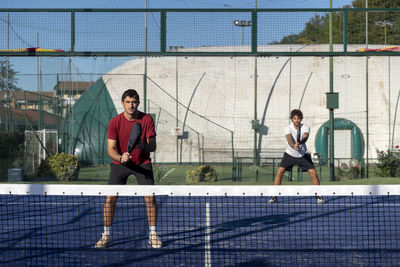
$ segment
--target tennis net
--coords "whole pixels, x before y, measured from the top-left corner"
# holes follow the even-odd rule
[[[1,184],[0,189],[0,213],[2,226],[0,236],[0,265],[51,266],[266,266],[398,266],[400,259],[400,185],[344,186],[132,186],[84,185]],[[115,215],[110,234],[112,240],[108,248],[94,248],[104,230],[103,211],[106,196],[118,196]],[[161,248],[153,248],[149,243],[149,229],[144,196],[155,196],[158,208],[156,231],[163,244]],[[315,196],[322,196],[325,204],[318,204]],[[270,196],[278,196],[275,203],[269,204]]]

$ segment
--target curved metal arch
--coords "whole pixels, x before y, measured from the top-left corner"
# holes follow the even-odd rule
[[[357,125],[353,122],[349,120],[342,118],[334,118],[334,126],[335,130],[351,130],[352,146],[351,157],[355,159],[362,160],[364,153],[364,139],[361,131]],[[330,121],[326,121],[318,130],[315,139],[315,146],[316,152],[321,155],[321,158],[325,163],[328,159],[328,147],[329,125]]]

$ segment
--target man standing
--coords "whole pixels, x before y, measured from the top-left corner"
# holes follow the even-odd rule
[[[305,144],[308,139],[310,131],[310,127],[307,125],[301,123],[303,116],[302,112],[297,109],[293,109],[290,114],[291,124],[285,128],[285,135],[288,145],[280,164],[274,181],[274,185],[280,185],[282,181],[282,177],[286,170],[292,171],[293,165],[297,165],[301,168],[303,172],[308,171],[312,179],[312,183],[319,186],[320,182],[310,155],[307,150],[306,144]],[[321,204],[325,203],[321,196],[317,196],[317,203]],[[277,202],[277,197],[275,196],[268,201],[272,204]]]
[[[115,185],[123,185],[127,183],[127,179],[129,175],[134,174],[139,185],[154,185],[154,181],[150,153],[156,151],[156,136],[154,124],[152,117],[148,114],[142,113],[137,109],[140,103],[138,93],[133,89],[128,89],[123,93],[121,101],[124,111],[112,119],[109,124],[108,131],[107,153],[113,161],[111,164],[110,178],[108,184]],[[108,247],[111,243],[111,231],[115,210],[115,205],[117,200],[117,196],[107,196],[104,206],[104,231],[101,238],[95,245],[96,248],[103,248]],[[149,244],[154,248],[159,248],[163,245],[156,231],[157,209],[157,204],[154,196],[144,196],[146,205],[149,227]],[[137,128],[135,124],[139,124],[139,130],[137,134],[138,141],[132,151],[128,153],[128,144],[130,141],[131,129]]]

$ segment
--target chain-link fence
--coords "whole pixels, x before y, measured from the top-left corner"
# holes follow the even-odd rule
[[[31,174],[36,172],[42,160],[43,160],[49,156],[54,155],[58,153],[58,131],[54,130],[49,130],[43,129],[35,132],[31,131],[25,131],[25,139],[24,162],[24,168],[25,174]]]
[[[200,164],[217,162],[237,165],[236,158],[246,158],[253,170],[265,165],[261,159],[280,158],[286,146],[283,130],[289,123],[289,111],[297,107],[304,112],[304,123],[312,127],[307,145],[310,153],[321,155],[317,160],[322,165],[328,163],[332,146],[336,161],[340,158],[354,159],[367,168],[377,156],[377,151],[392,149],[400,143],[397,114],[400,91],[396,86],[399,82],[397,46],[389,46],[396,43],[400,10],[354,9],[284,9],[164,10],[150,9],[146,10],[0,10],[0,32],[10,32],[9,37],[0,39],[0,55],[8,56],[7,63],[17,70],[16,77],[21,90],[10,90],[3,84],[0,110],[1,114],[0,126],[5,130],[32,131],[44,129],[56,129],[60,138],[59,151],[77,155],[81,161],[90,164],[105,164],[111,161],[106,153],[108,121],[123,110],[119,99],[125,89],[136,88],[142,101],[139,109],[153,115],[157,131],[158,149],[152,156],[156,163]],[[338,94],[338,107],[334,113],[334,145],[329,142],[332,131],[326,93],[332,91]],[[331,39],[328,26],[331,20],[333,26]],[[42,49],[23,50],[28,46]]]

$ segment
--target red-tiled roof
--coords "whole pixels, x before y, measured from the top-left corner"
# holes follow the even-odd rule
[[[66,91],[71,90],[69,89],[75,90],[84,91],[94,84],[94,82],[90,81],[59,81],[54,88],[55,91],[65,90]]]
[[[17,100],[19,100],[38,101],[40,94],[41,99],[41,100],[45,100],[49,101],[53,99],[54,97],[54,92],[43,92],[39,93],[30,91],[12,91],[12,93]],[[1,102],[6,101],[7,97],[7,91],[0,91],[0,100]],[[13,100],[13,98],[10,94],[10,99]]]
[[[12,120],[20,121],[24,121],[25,119],[23,114],[24,112],[26,116],[29,121],[35,125],[38,120],[39,116],[39,112],[36,110],[22,110],[15,108],[9,108],[10,116]],[[50,125],[52,124],[56,124],[57,120],[57,116],[53,114],[43,111],[42,112],[42,119],[45,123],[46,124]],[[6,117],[6,107],[0,105],[0,116],[2,119]]]

